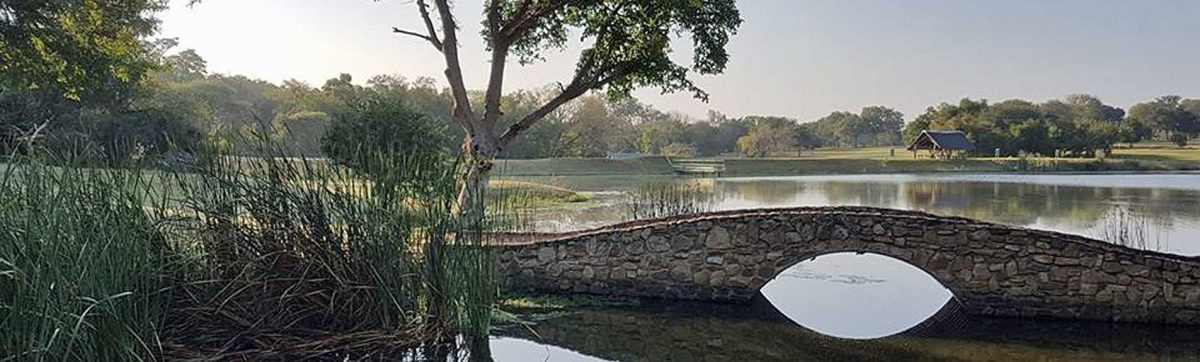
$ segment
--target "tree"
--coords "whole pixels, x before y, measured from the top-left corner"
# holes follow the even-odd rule
[[[483,38],[491,56],[488,85],[484,93],[482,114],[477,114],[465,83],[459,55],[458,23],[449,0],[415,0],[425,28],[420,31],[393,29],[397,33],[413,36],[425,40],[442,53],[446,66],[445,74],[454,100],[453,118],[465,132],[464,150],[472,164],[459,201],[463,203],[472,192],[486,186],[485,180],[493,166],[492,160],[507,146],[549,113],[590,91],[602,90],[614,97],[628,96],[635,87],[658,86],[665,92],[690,91],[698,98],[706,99],[708,95],[692,83],[691,73],[714,74],[722,72],[729,58],[725,46],[742,21],[733,0],[604,1],[528,0],[486,0]],[[523,64],[541,60],[543,51],[565,48],[569,34],[579,34],[589,45],[580,54],[573,77],[562,85],[559,94],[510,125],[501,125],[503,85],[508,58],[513,55]],[[676,63],[669,57],[671,34],[688,34],[694,43],[693,60],[690,68]]]
[[[1184,100],[1178,96],[1162,96],[1153,101],[1135,105],[1130,110],[1128,118],[1129,122],[1148,129],[1160,138],[1168,140],[1181,147],[1186,145],[1188,138],[1200,133],[1200,117],[1185,107]],[[1192,103],[1188,101],[1187,105],[1191,107]]]
[[[630,150],[635,147],[631,137],[631,126],[622,119],[615,116],[610,113],[603,98],[596,96],[589,96],[580,98],[569,119],[562,141],[565,155],[575,157],[598,157],[605,156],[607,152]]]
[[[438,124],[408,107],[401,99],[376,92],[350,102],[345,111],[335,116],[322,141],[322,150],[334,161],[377,179],[389,178],[389,166],[393,165],[407,157],[420,157],[445,153],[448,136],[445,125]]]
[[[903,113],[890,108],[882,106],[870,106],[863,108],[859,115],[862,120],[866,122],[868,131],[874,136],[873,144],[895,146],[901,141],[901,131],[904,126]]]
[[[798,148],[803,149],[812,150],[821,147],[824,142],[815,132],[811,124],[805,124],[794,128],[792,135],[793,142]]]
[[[638,148],[640,152],[647,154],[658,154],[662,152],[665,147],[672,144],[688,142],[687,137],[688,126],[678,116],[666,118],[667,119],[641,125],[638,136]]]
[[[672,157],[695,157],[699,155],[695,147],[685,143],[673,143],[666,146],[661,150],[661,155]]]
[[[749,133],[739,139],[737,143],[740,152],[749,157],[765,157],[775,153],[790,151],[794,148],[794,141],[791,133],[789,124],[769,121],[756,123],[751,129]]]
[[[176,54],[165,57],[164,62],[168,72],[163,73],[163,78],[168,81],[175,82],[180,82],[191,81],[201,79],[208,75],[207,66],[207,61],[192,49],[188,49]]]
[[[158,21],[152,14],[166,8],[167,0],[123,0],[101,1],[79,0],[24,0],[0,2],[0,86],[20,90],[35,91],[86,103],[103,105],[114,110],[123,101],[134,94],[133,88],[147,72],[157,65],[150,55],[151,44],[142,39],[157,31]]]

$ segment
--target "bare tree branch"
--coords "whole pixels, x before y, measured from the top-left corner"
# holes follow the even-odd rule
[[[443,51],[443,45],[437,34],[436,30],[429,12],[426,0],[417,0],[418,8],[428,33],[427,38],[439,51]]]
[[[420,33],[405,30],[393,27],[392,31],[395,33],[413,36],[433,43],[436,41],[428,35]]]
[[[461,65],[458,53],[457,25],[451,10],[448,0],[434,0],[437,8],[443,31],[442,50],[447,67],[445,72],[455,101],[455,118],[469,135],[477,135],[492,131],[485,129],[479,129],[473,120],[474,114],[472,110],[467,90],[463,78]]]

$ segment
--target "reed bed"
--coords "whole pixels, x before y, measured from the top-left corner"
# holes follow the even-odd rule
[[[461,169],[456,161],[433,157],[387,161],[384,178],[368,180],[335,165],[267,157],[251,164],[213,155],[197,158],[177,172],[150,172],[134,167],[95,169],[49,166],[70,163],[36,158],[13,158],[0,181],[0,331],[0,360],[307,359],[360,359],[391,358],[433,348],[460,335],[486,335],[498,291],[494,278],[494,261],[483,236],[499,218],[486,216],[482,201],[468,205],[455,204]]]

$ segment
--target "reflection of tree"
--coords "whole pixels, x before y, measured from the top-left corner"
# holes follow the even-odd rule
[[[789,204],[799,195],[805,192],[807,185],[803,182],[798,182],[794,180],[758,180],[752,181],[720,182],[717,186],[718,192],[717,196],[719,200],[730,199],[741,199],[757,203],[766,206],[773,206]]]
[[[916,335],[904,335],[875,340],[852,340],[827,337],[795,325],[763,299],[749,306],[680,302],[665,306],[651,305],[636,309],[584,309],[531,327],[533,334],[523,328],[504,329],[498,334],[531,340],[606,359],[628,361],[710,361],[807,360],[818,361],[869,360],[1044,360],[1079,359],[1080,353],[1097,359],[1151,358],[1161,353],[1186,358],[1195,358],[1200,336],[1192,329],[1142,325],[1110,326],[1106,324],[1082,323],[976,318],[963,315],[945,322],[928,324]]]
[[[1039,222],[1052,225],[1063,225],[1073,229],[1088,229],[1098,224],[1116,203],[1126,203],[1142,205],[1135,209],[1159,220],[1169,220],[1175,217],[1194,219],[1200,218],[1200,209],[1194,207],[1197,196],[1194,191],[1136,188],[1111,188],[993,182],[940,182],[922,181],[906,183],[903,188],[904,198],[910,208],[941,214],[959,216],[1018,225],[1029,225]],[[1180,200],[1194,200],[1188,203]]]
[[[851,183],[847,182],[825,182],[820,185],[825,192],[825,197],[831,205],[857,205],[887,207],[896,207],[900,192],[900,184],[896,183],[862,182]]]

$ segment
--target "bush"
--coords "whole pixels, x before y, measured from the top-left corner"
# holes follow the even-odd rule
[[[407,157],[420,157],[442,155],[449,153],[445,145],[449,143],[449,132],[446,127],[411,109],[399,98],[382,95],[368,95],[349,104],[346,110],[335,116],[330,127],[322,140],[322,151],[336,162],[375,178],[386,177],[370,170],[386,170],[388,160],[397,160]]]

